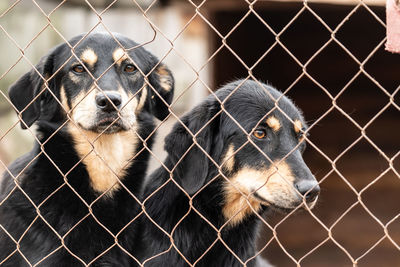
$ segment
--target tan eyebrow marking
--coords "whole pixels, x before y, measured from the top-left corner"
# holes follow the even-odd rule
[[[298,133],[302,130],[303,126],[300,120],[296,119],[294,122],[294,129],[296,133]]]
[[[98,59],[98,57],[94,51],[90,48],[84,50],[80,57],[81,60],[85,63],[91,66],[92,67],[94,66]]]
[[[125,60],[128,59],[128,56],[126,52],[121,48],[116,48],[118,49],[115,49],[112,55],[114,61],[119,65]]]
[[[267,118],[266,122],[268,126],[276,132],[277,131],[281,128],[281,125],[278,119],[274,116],[271,116]]]

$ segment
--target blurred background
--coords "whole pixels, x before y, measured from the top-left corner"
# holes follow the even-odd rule
[[[275,266],[296,266],[294,261],[300,261],[301,266],[353,266],[354,261],[360,266],[400,266],[400,92],[400,56],[384,51],[385,29],[385,0],[357,0],[280,1],[208,0],[204,1],[172,0],[155,1],[139,0],[84,0],[24,0],[20,1],[0,0],[0,8],[0,171],[19,156],[30,150],[34,141],[32,131],[20,129],[17,117],[7,99],[7,88],[38,61],[51,47],[82,32],[93,31],[119,32],[140,43],[148,43],[144,46],[165,62],[174,73],[176,80],[176,96],[171,109],[179,116],[187,111],[213,90],[230,81],[251,75],[284,91],[302,109],[307,120],[312,127],[305,159],[321,184],[320,204],[313,210],[315,218],[305,211],[286,217],[278,214],[267,219],[276,230],[277,238],[270,241],[273,233],[267,226],[261,231],[258,243],[263,255]],[[163,157],[162,140],[173,122],[172,118],[161,125],[151,169],[155,168]]]

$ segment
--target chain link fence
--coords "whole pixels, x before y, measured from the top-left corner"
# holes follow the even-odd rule
[[[49,30],[55,35],[57,40],[68,43],[68,39],[63,32],[64,25],[54,14],[69,8],[71,3],[96,18],[89,23],[88,34],[101,29],[114,38],[115,26],[111,29],[104,19],[113,9],[123,8],[137,12],[148,26],[149,38],[140,43],[145,46],[162,39],[165,45],[164,50],[156,55],[164,63],[172,53],[177,62],[190,72],[192,79],[185,84],[180,84],[181,75],[170,66],[177,82],[175,98],[169,106],[170,116],[159,123],[153,132],[167,132],[175,121],[182,124],[181,115],[207,94],[214,94],[218,86],[240,75],[247,80],[258,81],[263,74],[262,66],[275,75],[277,80],[271,82],[286,95],[290,96],[305,113],[306,119],[311,119],[305,138],[308,146],[305,159],[318,180],[321,188],[320,202],[315,209],[296,214],[297,209],[288,214],[262,218],[263,227],[258,242],[259,252],[253,256],[262,255],[278,266],[396,266],[400,264],[399,187],[399,105],[398,98],[399,56],[384,54],[385,32],[383,1],[331,1],[325,6],[306,1],[301,2],[241,1],[162,1],[162,5],[157,1],[102,1],[100,5],[94,1],[54,1],[50,6],[48,1],[19,1],[5,1],[1,5],[0,26],[3,40],[7,40],[8,46],[2,46],[3,51],[16,50],[19,56],[6,68],[2,69],[0,79],[4,81],[0,92],[2,105],[0,111],[3,117],[10,110],[15,110],[5,89],[23,73],[17,66],[21,62],[27,63],[29,68],[35,68],[35,61],[28,56],[31,47]],[[44,24],[34,30],[35,34],[26,44],[21,44],[7,26],[14,10],[27,3],[45,20]],[[110,191],[102,192],[92,203],[87,203],[68,182],[67,173],[60,171],[65,183],[48,196],[43,196],[41,203],[36,203],[26,194],[37,213],[34,221],[41,219],[60,239],[63,247],[87,267],[109,251],[104,251],[89,262],[85,262],[67,248],[63,241],[80,223],[79,221],[63,235],[59,234],[39,211],[54,194],[65,186],[70,188],[87,208],[87,213],[81,220],[94,215],[91,208]],[[23,192],[18,180],[23,171],[15,177],[7,167],[15,157],[5,152],[15,149],[8,144],[21,122],[14,116],[11,124],[0,131],[0,161],[4,171],[13,176],[15,186],[0,202],[1,207],[17,188]],[[206,47],[200,47],[207,56],[195,63],[177,44],[187,31],[204,36]],[[168,33],[154,21],[153,10],[163,13],[167,9],[183,9],[180,28]],[[15,244],[15,249],[6,259],[0,259],[0,266],[15,254],[20,254],[29,266],[38,266],[55,251],[36,263],[30,263],[19,247],[30,226],[19,239],[15,239],[1,224],[0,228]],[[163,164],[164,155],[158,144],[152,150],[147,144],[148,139],[140,138],[152,159],[151,170]],[[360,47],[355,47],[352,41],[362,29],[374,37]],[[131,195],[144,208],[128,224],[147,214],[143,203],[153,196],[155,192],[143,200]],[[346,35],[341,34],[362,13],[361,22],[368,18],[366,25],[358,24]],[[190,266],[194,266],[174,244],[172,234],[164,231],[172,245]],[[43,149],[44,144],[32,128],[25,130]],[[118,237],[97,219],[98,224],[116,240],[114,246],[118,246]],[[182,105],[187,99],[188,91],[200,90],[190,96],[196,99],[188,106]],[[245,49],[252,46],[251,41],[260,43],[259,53]],[[272,17],[285,9],[286,22]],[[303,25],[306,16],[319,30]],[[341,14],[333,20],[324,18],[326,13]],[[346,65],[353,65],[352,73],[343,73]],[[96,83],[101,77],[91,76],[98,90],[103,91]],[[215,242],[219,241],[234,254],[219,235]],[[334,62],[338,58],[347,58],[339,65]],[[196,211],[202,219],[213,225],[200,212]],[[221,170],[223,164],[214,161],[206,155]],[[264,43],[263,34],[272,37]],[[149,87],[148,74],[142,72]],[[301,48],[308,51],[298,57]],[[241,261],[244,267],[251,259]],[[172,170],[167,169],[173,183]],[[215,229],[219,234],[225,226]],[[379,31],[369,32],[368,26]],[[317,38],[322,31],[325,38]],[[200,147],[193,133],[194,143]],[[243,38],[247,34],[255,39]],[[291,61],[288,67],[281,65]],[[94,147],[93,140],[86,139]],[[123,187],[123,179],[117,181]],[[244,35],[237,35],[241,30]]]

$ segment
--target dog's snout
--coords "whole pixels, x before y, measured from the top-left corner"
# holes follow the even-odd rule
[[[311,202],[315,200],[319,194],[320,190],[320,188],[317,181],[313,180],[302,180],[304,181],[299,181],[299,182],[295,184],[295,186],[299,193],[304,196],[304,194],[307,202]]]
[[[103,92],[96,95],[95,99],[97,107],[103,111],[108,112],[116,111],[117,110],[115,109],[120,107],[122,102],[122,98],[120,94],[117,92]]]

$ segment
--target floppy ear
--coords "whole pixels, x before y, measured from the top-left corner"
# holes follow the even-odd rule
[[[9,88],[9,96],[11,101],[15,107],[21,114],[22,121],[21,122],[21,127],[24,129],[31,126],[40,116],[41,110],[41,101],[46,93],[47,91],[41,92],[44,88],[44,82],[43,78],[45,79],[49,78],[52,74],[53,70],[53,62],[51,54],[50,55],[43,57],[37,65],[35,66],[36,70],[34,69],[25,74],[18,80]],[[42,76],[40,78],[39,72]],[[36,95],[38,97],[35,99]]]
[[[149,88],[150,96],[150,106],[149,108],[151,113],[160,120],[164,120],[168,116],[169,112],[168,107],[166,103],[169,105],[172,101],[174,93],[174,80],[173,76],[171,72],[165,65],[160,63],[156,68],[149,76],[149,82],[153,88]],[[156,90],[158,94],[153,91]]]
[[[188,194],[192,195],[200,189],[204,184],[210,168],[213,164],[205,153],[212,157],[213,141],[218,132],[219,119],[215,118],[209,123],[208,123],[215,115],[220,107],[220,103],[209,98],[207,100],[195,108],[181,119],[190,131],[190,133],[179,121],[174,127],[171,133],[165,138],[165,149],[168,153],[168,157],[174,167],[176,165],[174,173],[174,178],[178,181]],[[193,135],[196,135],[196,141],[198,145],[194,144]],[[199,146],[203,149],[202,151]]]

